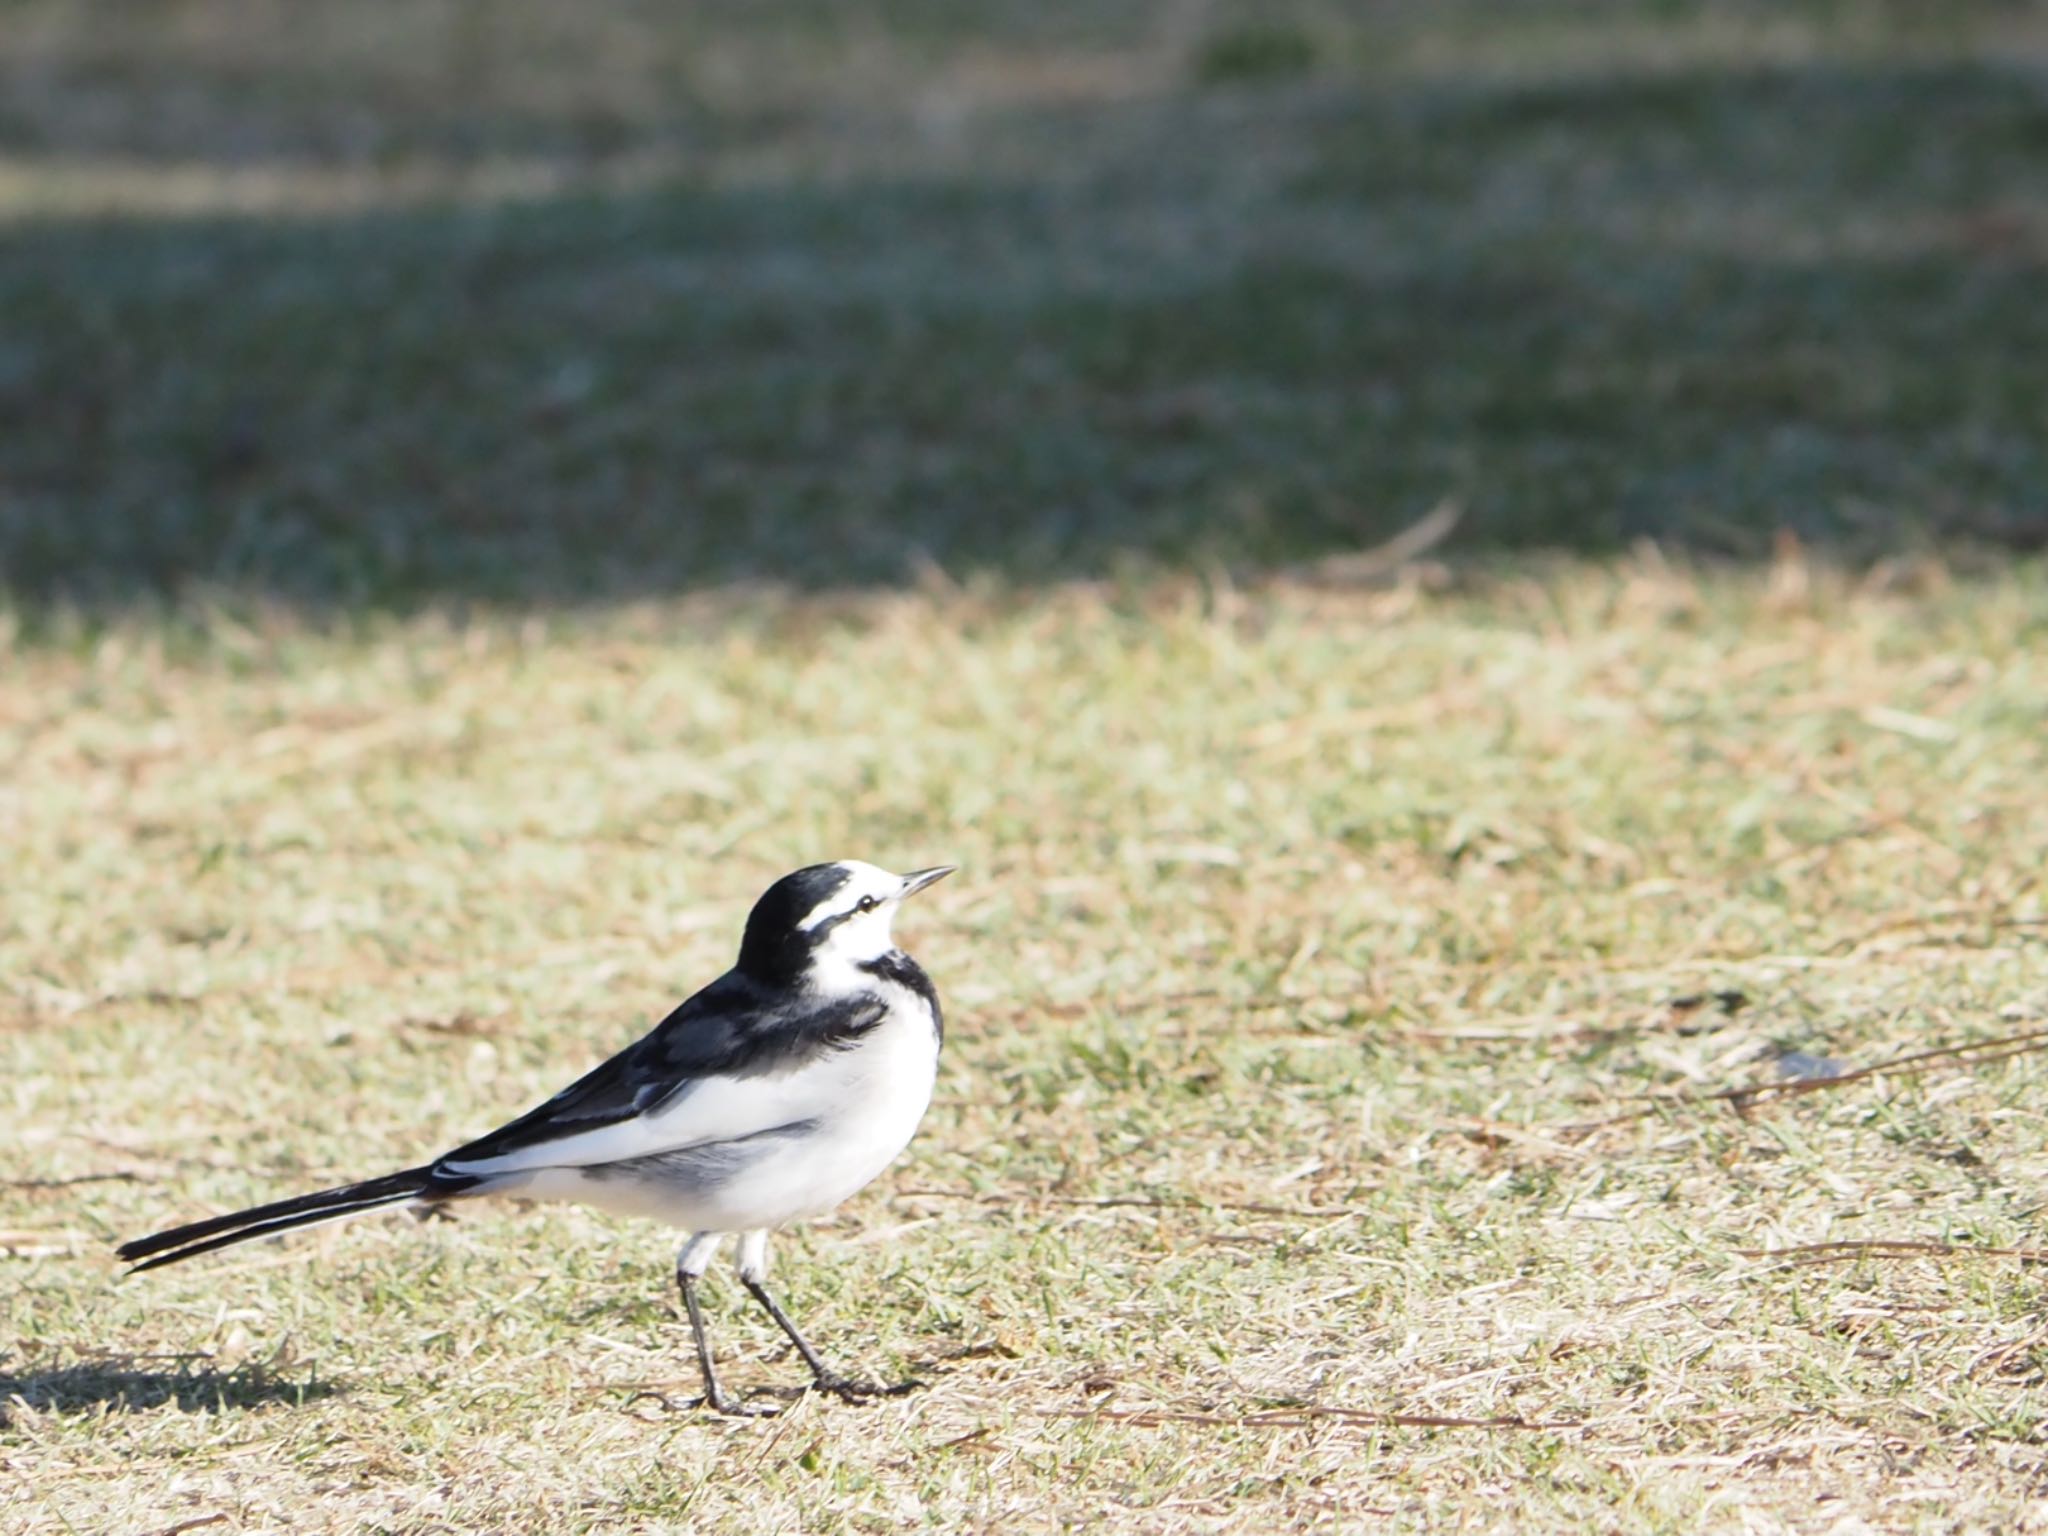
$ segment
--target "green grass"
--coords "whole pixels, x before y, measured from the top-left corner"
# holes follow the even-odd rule
[[[2025,1528],[2041,1489],[2043,1115],[2047,1029],[2048,570],[2039,561],[2048,133],[2036,8],[1791,5],[752,7],[194,4],[145,10],[48,0],[0,16],[0,1014],[12,1156],[0,1189],[0,1528],[7,1530],[674,1531]],[[414,1161],[530,1105],[728,964],[748,902],[785,868],[835,855],[964,866],[905,922],[952,1021],[934,1110],[905,1160],[840,1214],[779,1243],[783,1296],[832,1358],[929,1387],[865,1409],[805,1398],[768,1423],[703,1419],[662,1231],[577,1210],[482,1206],[449,1223],[372,1217],[123,1283],[109,1245],[164,1223]],[[732,1386],[793,1387],[801,1369],[721,1270],[711,1320]],[[1465,510],[1452,541],[1378,582],[1332,584],[1330,564],[1450,498]],[[1973,1046],[1803,1094],[1786,1070]]]

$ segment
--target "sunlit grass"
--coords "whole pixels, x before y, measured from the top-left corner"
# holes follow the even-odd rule
[[[1904,1254],[1802,1267],[1750,1256],[1794,1243],[1878,1239],[2027,1248],[2041,1179],[2041,1057],[1943,1059],[1916,1074],[1735,1108],[1686,1096],[1779,1081],[1789,1051],[1847,1066],[2039,1028],[2048,998],[2039,887],[2043,586],[2038,574],[1901,592],[1804,569],[1700,580],[1655,564],[1426,593],[1238,592],[1177,582],[1019,602],[932,596],[697,615],[655,608],[574,619],[215,632],[177,661],[139,624],[74,653],[17,652],[6,694],[14,1119],[31,1185],[7,1193],[10,1450],[31,1528],[154,1528],[204,1513],[421,1528],[1122,1521],[1143,1527],[1310,1524],[1373,1507],[1417,1528],[1453,1517],[1689,1529],[1712,1509],[1794,1519],[1820,1489],[1893,1523],[2014,1509],[2036,1477],[2037,1283],[2013,1260]],[[782,1247],[789,1299],[835,1355],[929,1379],[928,1392],[865,1411],[806,1401],[786,1425],[725,1424],[662,1408],[692,1391],[663,1233],[574,1211],[484,1210],[451,1225],[380,1218],[119,1285],[105,1245],[160,1222],[414,1160],[535,1100],[727,963],[750,896],[785,866],[843,853],[965,867],[905,933],[945,987],[953,1023],[936,1108],[909,1158],[843,1215]],[[729,1288],[714,1320],[737,1384],[787,1387],[801,1374]],[[1547,1425],[1427,1430],[1342,1417],[1392,1413]]]

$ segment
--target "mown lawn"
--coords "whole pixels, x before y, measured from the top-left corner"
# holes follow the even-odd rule
[[[1338,6],[746,7],[193,4],[154,11],[44,0],[0,17],[0,1018],[13,1155],[0,1187],[0,1530],[62,1531],[1915,1530],[2048,1527],[2040,1239],[2048,1078],[2048,570],[2044,17],[2034,6]],[[912,1152],[842,1214],[780,1244],[784,1298],[831,1356],[929,1387],[864,1409],[803,1397],[767,1422],[701,1417],[664,1232],[573,1210],[476,1207],[451,1223],[372,1217],[123,1283],[108,1247],[162,1223],[413,1162],[545,1096],[728,963],[750,899],[783,869],[837,855],[964,866],[904,924],[951,1010],[938,1099]],[[735,1387],[787,1388],[804,1373],[721,1270],[711,1322]],[[1463,521],[1420,560],[1358,580],[1342,560],[1450,501]]]

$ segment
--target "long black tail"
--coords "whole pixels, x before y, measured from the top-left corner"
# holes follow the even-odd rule
[[[430,1167],[424,1166],[374,1179],[346,1185],[195,1222],[126,1243],[117,1249],[118,1257],[134,1265],[133,1273],[156,1268],[250,1239],[331,1220],[434,1193],[450,1195],[464,1186],[434,1179]]]

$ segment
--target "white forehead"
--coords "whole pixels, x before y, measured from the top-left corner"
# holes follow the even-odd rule
[[[809,931],[830,920],[852,912],[863,898],[872,897],[879,901],[895,896],[903,885],[901,878],[876,866],[860,861],[843,861],[834,866],[846,875],[843,883],[802,918],[796,925],[800,931]]]

